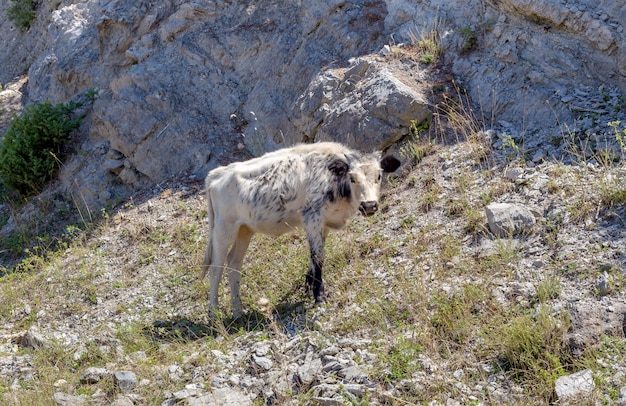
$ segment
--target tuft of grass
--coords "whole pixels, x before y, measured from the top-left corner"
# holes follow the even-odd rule
[[[16,27],[22,31],[26,31],[30,27],[36,16],[36,9],[40,2],[40,0],[11,0],[11,6],[7,10],[7,17]]]
[[[431,173],[423,176],[421,180],[423,187],[423,191],[419,197],[419,207],[422,211],[426,213],[433,209],[434,205],[439,200],[443,190],[442,186],[438,183],[434,175]]]
[[[490,296],[486,291],[484,286],[470,283],[466,283],[459,291],[452,294],[435,294],[429,306],[433,309],[430,319],[435,343],[442,355],[449,356],[451,352],[468,345],[470,341],[480,336],[480,327],[479,319],[486,314],[489,307]]]
[[[540,305],[535,315],[526,314],[514,317],[491,336],[490,346],[500,351],[499,366],[523,386],[528,393],[539,398],[554,402],[554,385],[557,378],[566,374],[566,366],[571,364],[571,356],[564,336],[570,325],[567,313],[552,313],[548,307]]]
[[[626,386],[626,378],[623,374],[618,372],[620,366],[626,364],[626,341],[621,337],[603,335],[600,337],[599,344],[586,350],[579,360],[576,361],[579,370],[590,369],[594,370],[594,383],[597,389],[593,392],[600,398],[601,404],[615,404],[620,396],[620,388]]]
[[[463,40],[460,51],[461,54],[466,54],[478,49],[478,37],[476,31],[470,26],[465,26],[459,30],[459,34],[460,34]]]
[[[418,361],[417,356],[424,350],[424,346],[420,343],[418,338],[412,336],[407,336],[403,335],[394,339],[388,347],[386,346],[380,350],[377,359],[377,366],[373,376],[379,380],[387,383],[391,383],[410,378],[413,373],[421,369],[421,366]]]
[[[446,92],[441,95],[441,101],[436,104],[433,116],[435,121],[436,127],[441,134],[441,138],[445,140],[451,138],[449,141],[453,141],[459,143],[467,142],[474,160],[477,165],[485,162],[491,152],[491,143],[488,129],[488,119],[482,114],[477,114],[466,90],[453,81],[452,84],[454,92]],[[492,115],[496,108],[495,104],[492,108]]]
[[[542,280],[538,285],[537,284],[535,297],[539,303],[544,304],[549,300],[552,300],[558,298],[561,292],[561,287],[559,278],[555,276],[551,275]]]
[[[415,52],[418,61],[424,64],[434,64],[438,62],[441,55],[441,44],[442,40],[437,19],[434,25],[431,29],[422,31],[418,33],[413,30],[409,30],[409,35],[413,52]]]
[[[409,162],[413,166],[418,165],[426,155],[432,151],[434,146],[432,141],[423,137],[423,133],[430,128],[430,117],[422,123],[412,119],[409,128],[408,140],[405,143],[400,149],[400,154],[405,161]]]
[[[620,174],[608,174],[601,179],[598,186],[599,190],[599,197],[600,201],[599,204],[604,208],[608,208],[608,209],[626,204],[626,182]]]

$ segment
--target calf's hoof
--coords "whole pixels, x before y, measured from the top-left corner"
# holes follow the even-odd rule
[[[320,295],[315,297],[315,303],[316,305],[326,303],[326,299],[327,299],[325,295]]]

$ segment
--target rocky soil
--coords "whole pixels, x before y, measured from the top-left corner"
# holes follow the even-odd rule
[[[392,375],[393,359],[380,349],[421,336],[438,310],[427,302],[443,295],[453,299],[468,284],[484,285],[494,306],[537,312],[546,306],[552,314],[564,314],[571,324],[562,338],[574,360],[547,397],[569,404],[626,404],[626,351],[605,345],[607,340],[623,340],[626,314],[625,206],[622,198],[615,205],[602,200],[603,193],[626,191],[623,165],[604,164],[592,149],[577,154],[567,135],[553,134],[519,161],[520,149],[502,146],[509,133],[489,131],[472,140],[433,140],[424,159],[415,166],[408,164],[387,181],[384,210],[373,223],[358,217],[339,240],[330,240],[331,252],[351,240],[364,253],[367,278],[381,288],[381,296],[359,300],[361,284],[349,284],[345,297],[339,291],[344,275],[355,273],[349,257],[345,267],[327,270],[331,299],[327,305],[316,309],[307,298],[287,293],[283,300],[248,296],[249,320],[242,326],[227,320],[224,329],[215,329],[205,320],[206,287],[197,279],[205,236],[202,182],[193,175],[180,176],[134,195],[129,203],[106,215],[98,227],[85,232],[77,231],[69,246],[42,263],[23,270],[23,276],[4,280],[3,305],[10,308],[0,327],[0,387],[6,404],[28,404],[28,394],[43,389],[45,403],[63,405],[94,404],[230,405],[263,404],[408,404],[425,402],[434,405],[543,403],[547,398],[533,398],[524,383],[498,366],[498,353],[484,353],[480,338],[473,339],[447,354],[423,348],[410,354],[413,372],[400,378]],[[405,307],[413,323],[357,322],[371,317],[367,307],[381,304]],[[607,114],[580,118],[581,128],[574,133],[612,138],[603,121],[623,119],[623,112],[606,108]],[[589,110],[598,108],[597,89],[581,89],[576,103]],[[557,292],[538,302],[539,288],[555,277]],[[303,239],[282,239],[291,252],[282,261],[298,255]],[[269,246],[262,241],[252,247],[246,268]],[[285,289],[281,279],[271,275],[263,292]],[[604,348],[593,356],[593,365],[575,363],[593,348]],[[40,357],[58,357],[60,366],[47,370]],[[406,295],[405,286],[422,290],[424,301]],[[494,257],[505,259],[484,269],[482,259]],[[140,328],[145,341],[127,341]],[[298,279],[303,268],[287,262]],[[244,292],[258,282],[244,279]],[[408,159],[406,144],[397,152]],[[344,254],[329,254],[331,264]],[[369,246],[372,237],[387,241]],[[563,147],[551,140],[563,136]]]

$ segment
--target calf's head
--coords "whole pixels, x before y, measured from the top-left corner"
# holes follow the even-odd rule
[[[336,163],[328,168],[341,180],[340,192],[343,197],[348,197],[354,207],[360,211],[363,215],[368,216],[372,215],[378,211],[378,203],[383,172],[394,172],[401,164],[399,160],[393,156],[387,156],[381,159],[380,153],[374,153],[368,155],[362,156],[357,159],[349,160],[350,164],[342,164]]]

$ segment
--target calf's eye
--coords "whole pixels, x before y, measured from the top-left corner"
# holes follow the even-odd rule
[[[353,175],[350,175],[350,182],[352,183],[356,183],[356,181]]]

